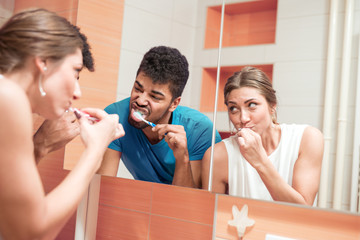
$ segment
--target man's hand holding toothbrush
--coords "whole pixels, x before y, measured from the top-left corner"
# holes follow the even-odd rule
[[[186,133],[182,125],[162,124],[158,124],[151,130],[158,133],[160,139],[164,138],[168,145],[172,150],[176,161],[175,164],[175,171],[172,185],[185,186],[189,186],[196,187],[195,183],[194,183],[189,159],[189,155],[187,145],[187,140]],[[190,177],[183,177],[188,176]]]

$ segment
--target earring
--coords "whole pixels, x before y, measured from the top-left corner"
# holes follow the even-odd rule
[[[39,82],[39,90],[42,97],[46,96],[46,92],[44,90],[42,86],[42,75],[40,75]],[[42,69],[45,71],[47,71],[47,67],[46,66]]]

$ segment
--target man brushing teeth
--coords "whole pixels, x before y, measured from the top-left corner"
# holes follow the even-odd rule
[[[145,54],[137,72],[135,80],[130,97],[110,105],[105,110],[106,112],[119,115],[119,121],[123,126],[126,133],[125,136],[112,142],[105,153],[103,163],[98,173],[113,176],[117,174],[120,158],[134,178],[133,179],[191,187],[201,187],[201,160],[205,152],[211,145],[212,130],[213,126],[209,118],[198,111],[184,106],[179,106],[182,93],[189,75],[187,59],[176,49],[162,46],[152,48]],[[136,116],[134,112],[140,112],[143,118],[155,124],[155,128],[150,126]],[[220,135],[216,132],[216,142],[221,141]]]

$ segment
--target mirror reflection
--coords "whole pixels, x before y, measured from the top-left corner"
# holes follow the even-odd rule
[[[248,65],[254,66],[262,70],[271,79],[278,98],[277,108],[277,122],[282,123],[307,124],[322,131],[324,123],[324,102],[326,81],[327,51],[330,12],[330,1],[323,1],[315,8],[296,2],[258,1],[263,2],[262,6],[249,5],[255,1],[226,1],[223,45],[221,61],[220,86],[216,127],[223,138],[230,136],[235,129],[229,118],[223,95],[223,91],[226,80],[235,72]],[[150,4],[138,4],[128,1],[125,5],[119,73],[118,101],[128,97],[135,82],[127,79],[135,79],[138,66],[143,56],[151,47],[160,45],[171,46],[178,49],[188,59],[190,76],[181,98],[180,105],[196,109],[213,119],[213,112],[218,46],[218,39],[220,31],[221,1],[193,1],[180,4],[177,0],[165,6],[155,1]],[[355,112],[354,106],[349,104],[352,110],[348,115],[349,123],[344,141],[346,146],[346,157],[344,157],[344,188],[342,192],[342,210],[350,210],[350,194],[354,125],[353,121]],[[332,186],[334,179],[335,150],[328,154],[329,161],[328,168],[329,175],[324,183],[327,187],[325,207],[332,208]],[[336,144],[336,122],[338,93],[334,90],[331,117],[333,130],[330,145],[333,150]],[[132,177],[121,162],[117,175],[121,177]],[[355,96],[356,73],[350,79],[350,96]],[[336,78],[340,77],[340,66],[332,72]],[[186,8],[187,18],[181,18],[178,14]],[[335,81],[333,89],[340,89],[339,81]],[[339,55],[341,48],[340,42],[336,48]],[[174,10],[172,12],[160,10],[166,8]],[[318,175],[310,177],[318,180]],[[339,22],[338,29],[343,29]],[[139,29],[131,32],[130,29]]]

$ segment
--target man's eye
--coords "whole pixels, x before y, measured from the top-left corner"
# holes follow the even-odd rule
[[[154,95],[152,95],[152,98],[156,100],[160,100],[160,98]]]

